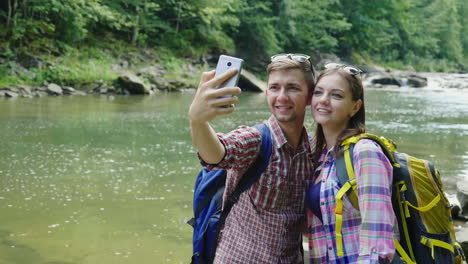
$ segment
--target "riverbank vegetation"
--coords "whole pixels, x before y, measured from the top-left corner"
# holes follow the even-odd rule
[[[398,69],[414,69],[418,71],[466,71],[468,67],[468,6],[464,0],[391,0],[387,1],[303,0],[220,0],[170,0],[164,1],[142,0],[6,0],[0,2],[0,85],[24,83],[39,84],[45,81],[69,84],[83,83],[98,79],[108,81],[115,79],[117,74],[113,66],[129,54],[139,54],[142,49],[157,63],[175,74],[183,71],[183,64],[190,62],[202,65],[214,54],[226,53],[242,57],[246,60],[246,68],[260,73],[272,54],[286,51],[310,54],[313,59],[318,60],[325,54],[334,54],[346,61],[358,64],[375,64]],[[16,63],[28,70],[17,70]]]

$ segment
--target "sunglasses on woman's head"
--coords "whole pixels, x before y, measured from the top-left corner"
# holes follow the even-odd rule
[[[344,70],[347,73],[353,76],[359,75],[363,73],[364,72],[360,69],[354,66],[350,65],[334,63],[329,63],[324,66],[326,70],[327,69],[333,69],[340,68]]]

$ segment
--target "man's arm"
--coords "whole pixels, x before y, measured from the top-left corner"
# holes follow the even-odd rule
[[[236,95],[241,93],[240,87],[228,87],[217,89],[215,87],[236,74],[237,70],[233,69],[226,72],[215,78],[214,79],[215,71],[205,72],[203,74],[198,88],[189,110],[188,115],[190,121],[192,141],[202,159],[206,162],[212,164],[218,164],[223,158],[225,153],[225,149],[223,145],[219,140],[214,129],[210,126],[209,121],[221,115],[231,114],[234,110],[234,106],[238,101],[237,96],[220,97],[227,95]]]

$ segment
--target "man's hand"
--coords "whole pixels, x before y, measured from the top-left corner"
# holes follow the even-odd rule
[[[188,115],[191,123],[201,124],[209,121],[220,115],[231,114],[234,110],[234,106],[238,101],[237,95],[241,93],[241,89],[238,87],[227,87],[218,89],[214,88],[219,85],[237,73],[237,69],[232,69],[215,78],[214,79],[215,71],[205,72],[203,74],[198,88],[189,110]],[[233,96],[221,97],[227,95],[231,95]]]

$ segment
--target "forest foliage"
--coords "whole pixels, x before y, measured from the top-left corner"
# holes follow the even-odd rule
[[[403,68],[410,65],[418,70],[429,70],[466,69],[468,48],[468,5],[466,0],[381,0],[377,1],[357,0],[178,0],[1,0],[0,5],[0,56],[7,59],[20,51],[51,54],[57,56],[97,43],[111,43],[119,41],[135,47],[148,47],[168,51],[174,56],[199,58],[207,54],[228,53],[243,57],[253,65],[257,62],[265,63],[272,54],[286,51],[308,54],[315,58],[322,54],[332,53],[355,63],[374,63]]]

